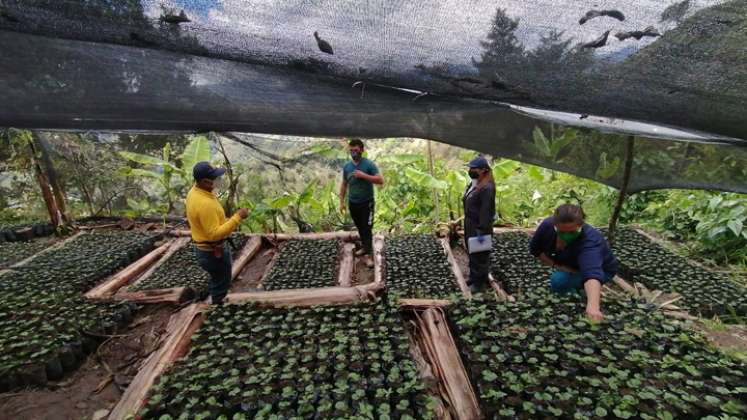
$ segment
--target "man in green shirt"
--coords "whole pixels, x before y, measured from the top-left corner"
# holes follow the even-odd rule
[[[360,139],[353,138],[349,143],[349,150],[352,160],[344,166],[342,182],[340,190],[340,212],[345,213],[345,201],[346,195],[351,216],[358,230],[364,248],[355,253],[359,256],[366,255],[366,263],[367,267],[373,267],[372,252],[372,237],[374,210],[374,184],[383,185],[384,180],[374,162],[363,157],[364,145]]]

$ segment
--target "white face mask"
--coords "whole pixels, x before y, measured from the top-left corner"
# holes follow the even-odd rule
[[[220,177],[213,180],[213,191],[221,191],[224,189],[225,185],[222,177]]]

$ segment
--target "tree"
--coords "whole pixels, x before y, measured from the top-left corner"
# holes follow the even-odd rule
[[[516,83],[517,73],[523,66],[525,60],[524,53],[524,48],[514,33],[519,25],[519,19],[513,19],[508,16],[504,9],[498,8],[491,24],[491,28],[486,37],[480,44],[484,51],[479,62],[473,59],[473,64],[478,70],[481,76],[487,79],[493,79],[497,76],[509,82]]]

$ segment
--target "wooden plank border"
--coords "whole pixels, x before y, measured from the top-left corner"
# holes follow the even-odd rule
[[[444,237],[440,239],[442,247],[451,266],[452,271],[455,278],[458,286],[462,292],[465,297],[470,298],[473,296],[468,286],[459,266],[457,261],[452,252],[450,243],[448,237]]]
[[[365,285],[348,287],[333,287],[306,289],[292,289],[258,292],[229,293],[226,297],[225,304],[239,304],[247,302],[255,302],[275,306],[301,306],[353,304],[363,302],[372,301],[384,288],[382,284],[370,283]]]
[[[444,387],[454,415],[461,420],[474,420],[482,418],[478,400],[460,356],[458,349],[449,329],[444,312],[441,308],[430,308],[417,315],[419,328],[425,345],[425,354],[429,359],[440,382]]]
[[[84,296],[90,299],[105,299],[110,298],[122,288],[128,285],[131,281],[144,272],[161,258],[171,247],[175,239],[171,239],[166,242],[112,276],[107,280],[88,291]]]
[[[385,256],[384,252],[385,248],[385,238],[382,234],[378,234],[374,236],[373,241],[374,275],[374,283],[382,285],[386,284],[385,283],[384,273],[385,265]]]
[[[132,415],[136,415],[144,404],[148,393],[158,376],[162,374],[165,370],[179,358],[184,356],[188,351],[192,335],[203,322],[205,306],[201,304],[193,304],[172,315],[167,326],[168,336],[158,350],[150,355],[107,418],[113,420],[123,420]]]
[[[338,274],[338,285],[342,287],[350,287],[352,283],[352,278],[353,274],[355,255],[354,257],[355,244],[348,242],[343,245],[341,249],[341,256]]]
[[[232,280],[236,279],[236,278],[243,269],[257,254],[261,248],[262,244],[262,239],[258,236],[251,236],[244,246],[239,252],[232,266]]]

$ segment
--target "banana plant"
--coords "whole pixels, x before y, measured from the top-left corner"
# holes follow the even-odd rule
[[[140,153],[120,151],[119,155],[129,161],[142,167],[125,166],[120,169],[120,174],[124,176],[148,178],[156,181],[164,191],[163,197],[166,202],[166,215],[174,210],[174,199],[180,191],[180,187],[192,183],[191,169],[198,161],[209,161],[211,157],[209,142],[205,136],[194,136],[188,144],[179,158],[181,166],[172,160],[172,149],[169,142],[163,147],[160,158]],[[174,175],[178,177],[179,182],[175,182]]]

